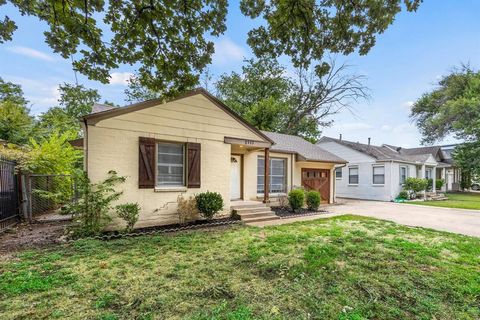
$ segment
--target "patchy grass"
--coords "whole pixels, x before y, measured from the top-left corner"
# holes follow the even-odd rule
[[[24,252],[0,262],[0,319],[7,319],[240,319],[479,319],[480,315],[480,239],[423,229],[403,227],[389,222],[359,217],[343,216],[261,229],[240,226],[212,231],[197,231],[173,235],[145,236],[104,242],[88,240],[41,250]]]
[[[409,204],[424,205],[438,207],[458,208],[465,209],[469,209],[480,210],[480,193],[449,193],[445,195],[448,197],[448,200],[436,201],[425,201],[415,202],[417,201],[409,202],[404,202]]]

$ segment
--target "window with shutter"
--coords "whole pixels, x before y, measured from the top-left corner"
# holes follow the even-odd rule
[[[188,143],[187,146],[188,170],[187,187],[192,188],[201,188],[201,145],[198,143]]]
[[[139,178],[138,182],[139,188],[154,188],[155,184],[155,139],[151,138],[139,137]]]

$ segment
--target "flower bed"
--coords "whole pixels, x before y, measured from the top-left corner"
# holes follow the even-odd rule
[[[290,208],[282,207],[271,207],[271,210],[276,213],[275,214],[281,218],[288,218],[302,216],[316,215],[329,213],[328,212],[328,211],[322,209],[316,210],[318,211],[311,210],[304,208],[298,209],[294,212],[289,209]]]

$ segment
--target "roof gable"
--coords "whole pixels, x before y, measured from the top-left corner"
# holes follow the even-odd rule
[[[243,126],[253,133],[262,140],[270,143],[274,143],[271,139],[259,130],[250,124],[222,102],[218,99],[202,88],[199,88],[189,91],[172,99],[167,100],[163,99],[155,99],[142,102],[119,108],[104,110],[86,115],[82,118],[87,124],[94,125],[100,121],[116,117],[138,111],[177,101],[198,95],[200,95],[205,98],[211,103],[234,119]]]

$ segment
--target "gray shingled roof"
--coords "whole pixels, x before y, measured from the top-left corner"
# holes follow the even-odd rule
[[[431,155],[435,157],[436,153],[441,149],[437,146],[430,147],[410,148],[402,148],[385,144],[381,146],[370,145],[361,143],[327,137],[322,137],[319,142],[326,142],[331,141],[339,143],[355,150],[369,155],[378,160],[393,160],[411,162],[425,162],[429,157]]]
[[[266,135],[272,140],[274,141],[274,145],[271,147],[271,151],[275,151],[293,153],[297,154],[301,157],[308,161],[330,162],[339,163],[347,163],[347,161],[329,152],[324,149],[309,142],[298,136],[276,133],[273,132],[261,131]]]
[[[113,109],[116,109],[116,107],[109,105],[104,104],[94,103],[91,114],[105,111]]]
[[[413,161],[410,159],[408,159],[392,149],[393,146],[388,147],[386,146],[378,146],[365,144],[357,142],[347,141],[324,136],[320,140],[319,142],[336,142],[351,148],[355,150],[366,154],[378,160],[390,160],[409,161]]]

